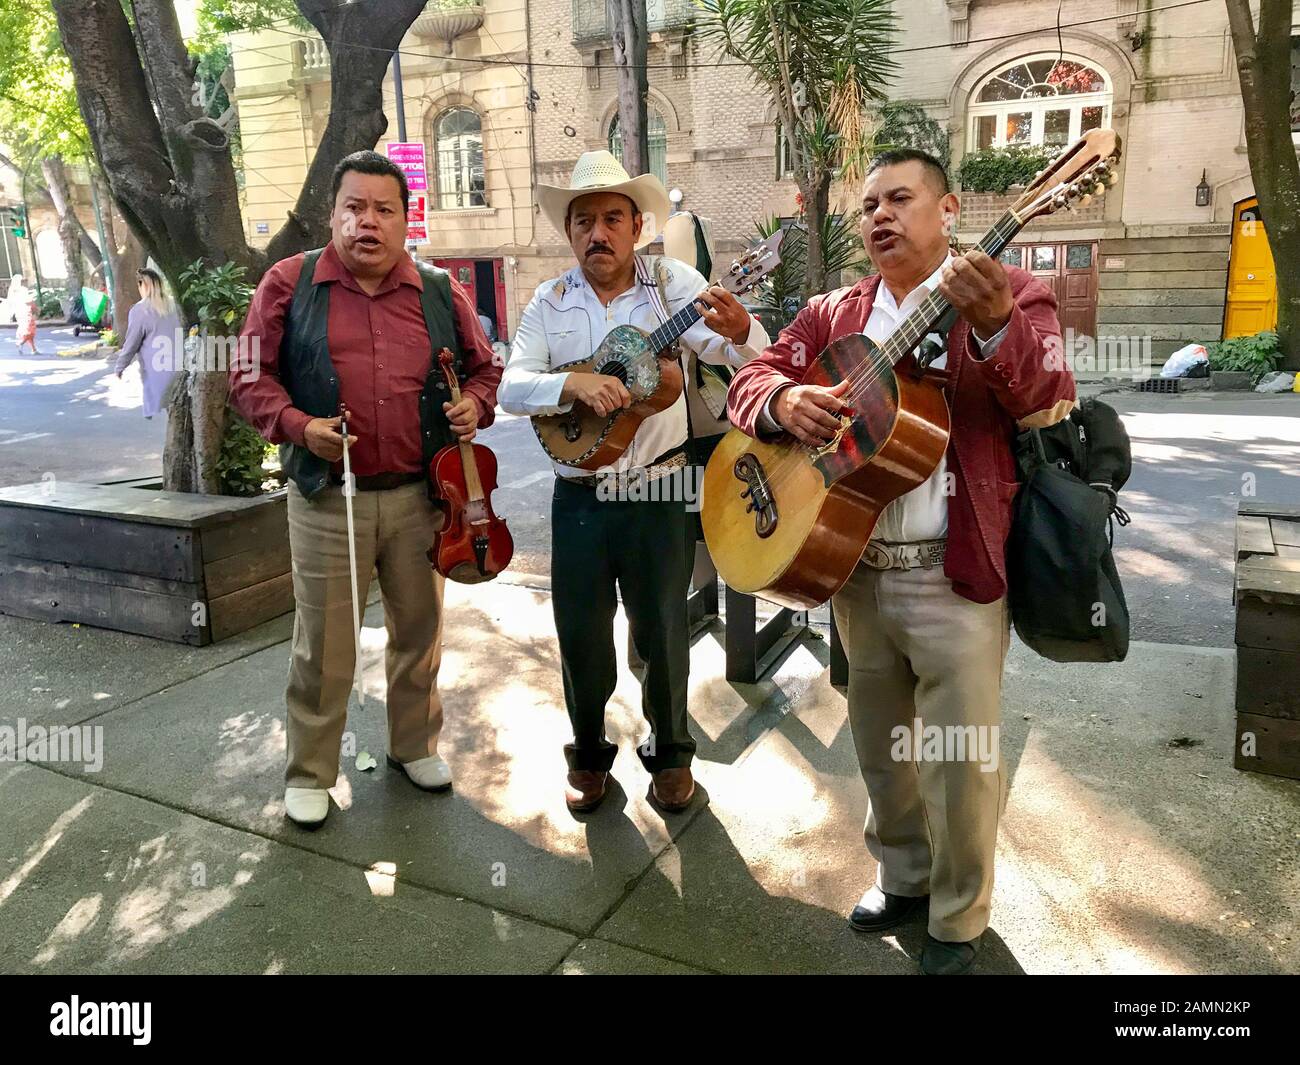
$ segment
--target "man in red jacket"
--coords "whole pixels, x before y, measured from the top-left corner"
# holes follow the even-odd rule
[[[848,713],[869,802],[864,838],[878,865],[876,880],[849,918],[859,931],[880,931],[898,924],[929,902],[928,937],[920,964],[927,973],[960,973],[972,963],[989,919],[997,823],[1004,793],[998,758],[1001,676],[1009,635],[1004,554],[1017,480],[1011,445],[1017,425],[1048,425],[1069,413],[1076,395],[1072,375],[1062,365],[1055,297],[1043,283],[978,251],[953,256],[948,241],[959,207],[941,164],[923,152],[904,149],[877,155],[864,182],[861,234],[878,275],[813,299],[764,354],[738,371],[728,394],[731,421],[748,434],[769,439],[786,432],[811,445],[831,439],[839,428],[845,384],[832,389],[798,384],[810,363],[833,339],[862,332],[880,344],[935,290],[961,315],[943,342],[933,368],[948,371],[944,387],[952,417],[948,451],[929,480],[884,509],[859,567],[832,602],[850,666]]]

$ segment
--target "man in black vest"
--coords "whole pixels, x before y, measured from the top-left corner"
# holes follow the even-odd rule
[[[469,295],[442,270],[413,262],[405,250],[408,191],[404,175],[390,160],[373,152],[358,152],[343,159],[334,172],[330,245],[280,262],[265,273],[251,303],[242,336],[258,348],[253,371],[231,367],[231,403],[269,441],[281,445],[281,462],[288,476],[289,529],[296,608],[287,708],[286,816],[312,828],[324,821],[336,778],[355,661],[339,410],[347,410],[359,597],[364,605],[372,570],[377,568],[387,626],[386,666],[389,763],[426,791],[446,789],[452,782],[451,768],[437,754],[442,712],[436,681],[441,652],[442,582],[425,556],[442,521],[428,477],[429,462],[439,448],[492,423],[500,372]],[[454,352],[464,398],[453,406],[436,357],[445,346]]]

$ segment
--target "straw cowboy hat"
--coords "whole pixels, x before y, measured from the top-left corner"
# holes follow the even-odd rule
[[[641,236],[636,245],[639,249],[653,241],[669,216],[671,205],[663,184],[652,174],[631,178],[623,167],[607,149],[584,153],[577,161],[568,188],[538,184],[537,197],[541,211],[558,231],[564,232],[569,205],[581,196],[598,192],[618,193],[631,198],[644,217]]]

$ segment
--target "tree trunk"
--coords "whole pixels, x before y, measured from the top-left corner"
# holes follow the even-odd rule
[[[222,485],[218,469],[218,462],[228,419],[228,375],[224,370],[206,368],[206,362],[201,355],[205,348],[206,335],[202,333],[198,339],[197,349],[200,354],[188,376],[189,408],[192,425],[193,447],[193,474],[196,484],[195,490],[208,494],[220,494]]]
[[[332,174],[338,160],[353,152],[373,148],[389,127],[383,108],[383,84],[392,58],[413,21],[425,8],[427,0],[377,0],[340,5],[336,0],[297,0],[298,9],[320,34],[328,49],[331,62],[331,108],[322,137],[297,200],[285,224],[267,245],[266,259],[269,264],[328,241]]]
[[[629,174],[634,177],[650,172],[647,119],[648,75],[647,65],[648,51],[646,0],[607,0],[607,18],[612,34],[614,61],[618,71],[618,118],[622,144],[622,163]],[[661,228],[665,219],[658,219],[657,223]]]
[[[806,227],[806,261],[803,296],[805,302],[813,296],[826,292],[827,274],[824,249],[822,239],[824,221],[829,213],[829,196],[832,177],[831,173],[814,170],[811,174],[804,172],[799,175],[798,182],[803,201],[804,219]]]
[[[107,182],[97,167],[92,167],[91,173],[98,192],[100,212],[112,275],[112,294],[115,319],[125,325],[130,310],[139,300],[139,289],[135,274],[147,263],[144,248],[129,226],[123,223],[119,228]]]
[[[1247,0],[1226,0],[1243,101],[1248,158],[1264,224],[1276,268],[1278,311],[1277,329],[1285,369],[1300,370],[1300,169],[1290,129],[1290,46],[1292,0],[1261,0],[1257,33]]]
[[[59,221],[58,229],[66,265],[68,293],[70,299],[79,293],[85,282],[85,276],[79,232],[82,228],[76,219],[74,206],[63,160],[59,155],[49,155],[42,160],[42,169]]]

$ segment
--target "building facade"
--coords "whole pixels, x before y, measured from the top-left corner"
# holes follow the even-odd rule
[[[1093,206],[1033,223],[1004,255],[1056,288],[1065,324],[1081,337],[1109,338],[1137,349],[1119,356],[1158,362],[1182,344],[1265,327],[1276,308],[1265,237],[1255,224],[1242,109],[1225,10],[1216,2],[1154,12],[1147,0],[1068,0],[1060,6],[1050,0],[913,0],[896,6],[899,69],[890,97],[916,104],[948,134],[954,175],[967,152],[1010,145],[1061,145],[1091,128],[1113,127],[1124,141],[1117,186]],[[401,49],[408,138],[425,144],[430,182],[429,240],[416,254],[451,266],[508,338],[535,285],[570,265],[567,243],[535,210],[533,184],[565,184],[580,153],[597,147],[620,151],[616,86],[605,0],[491,0],[479,6],[433,0]],[[721,260],[748,245],[761,218],[794,216],[796,188],[779,164],[774,108],[738,67],[713,65],[714,54],[691,29],[698,12],[689,0],[647,0],[650,31],[648,121],[652,169],[681,195],[682,206],[710,220]],[[265,243],[292,205],[329,107],[328,60],[321,42],[304,33],[262,33],[235,37],[236,100],[243,134],[249,239]],[[991,193],[964,193],[958,239],[973,244],[1010,201]],[[852,210],[857,190],[836,190],[837,207]],[[384,92],[393,115],[391,75]]]

